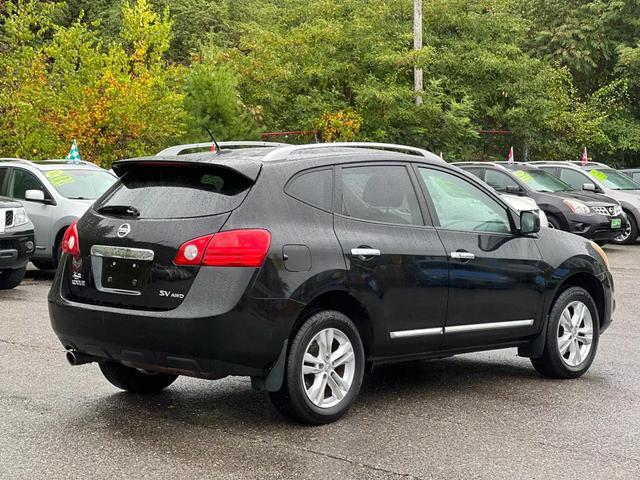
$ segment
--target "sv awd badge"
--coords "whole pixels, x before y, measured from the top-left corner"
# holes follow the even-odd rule
[[[164,297],[175,298],[184,299],[185,295],[181,293],[176,293],[169,291],[163,290],[159,290],[159,295],[160,297]]]

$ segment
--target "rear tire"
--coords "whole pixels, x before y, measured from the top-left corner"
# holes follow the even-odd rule
[[[612,244],[613,243],[621,245],[635,244],[639,234],[638,230],[638,226],[634,217],[630,212],[626,212],[627,214],[627,220],[629,224],[623,233],[619,236],[612,240]]]
[[[117,363],[113,362],[107,362],[98,364],[101,370],[106,379],[113,385],[121,389],[132,393],[143,394],[147,394],[158,393],[173,383],[177,378],[177,376],[158,372],[146,372]]]
[[[12,269],[0,270],[0,290],[12,289],[16,287],[21,283],[25,276],[26,272],[26,267],[18,269]]]
[[[544,352],[541,357],[530,359],[536,371],[549,378],[562,379],[578,378],[588,371],[595,357],[599,341],[599,319],[596,306],[590,294],[585,290],[579,287],[570,287],[557,298],[550,312],[546,335]]]
[[[361,387],[365,363],[364,350],[358,330],[351,320],[343,314],[336,311],[327,310],[318,312],[308,318],[295,335],[288,352],[283,387],[277,392],[269,392],[270,398],[276,409],[285,416],[296,421],[312,425],[326,424],[337,420],[345,414],[355,400]]]

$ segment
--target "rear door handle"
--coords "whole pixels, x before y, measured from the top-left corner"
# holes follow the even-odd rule
[[[452,259],[465,260],[471,260],[475,259],[475,255],[473,253],[461,251],[454,251],[456,252],[451,252],[450,255]]]
[[[357,256],[361,258],[362,259],[364,259],[368,257],[380,256],[381,254],[380,250],[371,248],[366,248],[358,247],[360,248],[355,248],[351,249],[351,253],[353,256]]]

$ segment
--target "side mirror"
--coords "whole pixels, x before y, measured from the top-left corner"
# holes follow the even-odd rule
[[[520,233],[523,235],[527,235],[536,233],[540,231],[540,218],[537,212],[524,210],[520,212]]]
[[[584,184],[583,184],[582,188],[584,191],[597,192],[597,188],[596,188],[595,184],[591,183],[586,183]]]
[[[522,191],[520,187],[513,185],[507,185],[505,191],[509,194],[515,194],[517,195],[522,193]]]
[[[27,190],[25,193],[25,199],[31,201],[41,202],[45,203],[45,195],[43,191],[39,190]]]

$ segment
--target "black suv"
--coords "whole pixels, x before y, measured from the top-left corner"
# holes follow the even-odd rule
[[[499,192],[528,196],[534,199],[547,216],[550,227],[570,232],[595,241],[602,245],[611,241],[623,233],[627,225],[627,218],[618,202],[612,198],[594,193],[575,190],[573,187],[538,167],[530,164],[520,163],[511,164],[478,162],[460,162],[454,164],[475,175]]]
[[[35,251],[34,236],[34,228],[27,215],[21,203],[4,197],[0,197],[0,289],[12,289],[19,285],[24,278],[28,261]]]
[[[323,145],[227,149],[206,153],[150,157],[119,161],[112,167],[120,179],[63,237],[64,256],[49,295],[50,319],[72,365],[96,361],[109,382],[122,389],[139,393],[159,392],[181,375],[212,379],[232,375],[251,376],[253,387],[267,391],[278,410],[304,423],[327,423],[340,417],[357,397],[365,370],[387,362],[444,357],[477,350],[517,347],[545,377],[574,378],[586,372],[594,359],[600,334],[609,326],[614,305],[612,279],[604,252],[595,243],[561,231],[540,228],[535,212],[516,213],[489,186],[427,151],[375,144],[329,144]]]

